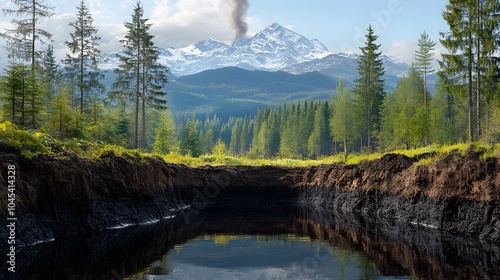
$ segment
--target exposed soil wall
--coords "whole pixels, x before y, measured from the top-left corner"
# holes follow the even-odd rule
[[[97,231],[134,224],[152,223],[181,214],[186,220],[209,207],[228,208],[256,207],[265,208],[301,205],[314,208],[347,213],[364,213],[378,218],[404,223],[412,223],[441,230],[500,243],[500,158],[481,160],[473,153],[467,156],[452,154],[430,166],[413,166],[415,159],[399,155],[389,155],[377,160],[356,165],[333,165],[303,168],[255,167],[208,167],[192,168],[181,165],[168,164],[156,159],[146,159],[141,162],[136,159],[111,156],[99,159],[83,159],[71,154],[59,157],[43,156],[28,161],[15,153],[0,152],[1,171],[0,206],[0,236],[4,241],[8,234],[5,226],[7,214],[7,164],[16,165],[16,202],[17,234],[18,244],[25,245],[76,233]]]

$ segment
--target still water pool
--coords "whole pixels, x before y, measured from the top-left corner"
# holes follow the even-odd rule
[[[203,212],[185,219],[181,213],[175,218],[149,225],[111,230],[99,234],[58,239],[26,248],[18,253],[18,272],[15,276],[3,274],[4,279],[242,279],[500,279],[500,248],[496,245],[447,235],[434,228],[409,224],[395,224],[379,218],[304,209],[267,209],[263,210],[239,209],[208,209]],[[1,263],[2,273],[6,271]]]
[[[348,250],[332,247],[324,241],[315,240],[305,236],[297,236],[292,234],[270,235],[243,235],[215,234],[201,236],[177,246],[160,260],[156,261],[145,271],[136,275],[140,279],[145,275],[152,275],[146,279],[382,279],[380,272],[372,262],[361,254]],[[406,279],[409,277],[401,277],[397,279]]]

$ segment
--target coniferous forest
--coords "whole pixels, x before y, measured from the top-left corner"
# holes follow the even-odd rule
[[[83,0],[75,9],[77,19],[69,24],[72,28],[65,58],[57,62],[51,42],[51,30],[43,30],[38,24],[41,19],[51,19],[53,8],[45,4],[43,0],[14,0],[16,9],[2,10],[7,15],[15,15],[14,28],[0,31],[7,44],[4,59],[8,59],[8,64],[0,81],[1,122],[7,121],[23,129],[41,132],[61,141],[86,141],[103,144],[111,144],[161,155],[178,154],[194,156],[224,153],[255,158],[282,158],[313,159],[338,154],[365,153],[422,147],[434,144],[449,144],[478,141],[489,143],[500,143],[500,3],[496,0],[476,0],[458,1],[450,0],[442,14],[450,29],[441,33],[439,38],[431,38],[425,31],[414,35],[420,39],[414,62],[393,91],[385,91],[384,70],[378,38],[371,26],[367,28],[357,67],[358,76],[351,89],[341,78],[329,101],[298,100],[277,106],[262,106],[255,114],[222,119],[215,114],[202,119],[186,114],[175,116],[169,111],[164,87],[168,83],[169,69],[158,62],[159,52],[150,30],[151,26],[139,1],[134,7],[129,21],[124,23],[127,32],[120,42],[124,48],[119,56],[120,66],[115,70],[116,78],[109,90],[103,83],[104,76],[97,66],[100,55],[98,31],[93,22],[92,15]],[[437,39],[446,49],[437,65],[434,57]],[[438,78],[432,93],[429,89],[427,78],[436,73]]]

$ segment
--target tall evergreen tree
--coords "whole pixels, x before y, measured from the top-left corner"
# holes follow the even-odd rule
[[[308,157],[308,141],[311,134],[314,128],[314,115],[315,117],[314,102],[312,101],[304,101],[304,106],[303,113],[300,115],[302,116],[299,122],[299,130],[298,134],[299,139],[298,146],[298,155],[304,157]]]
[[[249,123],[246,116],[245,115],[242,126],[241,131],[240,138],[239,136],[240,142],[239,144],[240,148],[240,152],[241,154],[245,154],[248,152],[249,146]]]
[[[433,69],[432,64],[435,47],[436,43],[430,39],[428,34],[424,31],[421,36],[418,42],[419,49],[415,53],[416,68],[421,72],[424,82],[424,106],[427,107],[427,95],[428,97],[427,88],[427,75],[434,73],[435,69]]]
[[[15,9],[3,9],[4,14],[17,16],[10,22],[14,25],[14,29],[6,29],[5,33],[0,33],[0,35],[8,40],[9,45],[10,54],[16,58],[20,58],[22,61],[29,62],[31,66],[31,72],[35,72],[37,61],[41,56],[41,50],[38,50],[36,46],[37,42],[45,43],[45,40],[49,39],[53,36],[50,32],[40,28],[39,23],[42,18],[49,18],[54,14],[50,11],[54,8],[45,4],[43,0],[12,0],[11,2],[18,7]]]
[[[104,91],[104,87],[99,81],[103,79],[105,75],[98,73],[97,62],[100,55],[100,50],[98,49],[100,37],[96,35],[98,31],[93,25],[93,19],[83,0],[81,0],[80,4],[77,8],[77,19],[68,25],[74,28],[74,32],[70,33],[71,41],[64,42],[68,47],[71,53],[66,55],[65,64],[70,65],[75,69],[75,82],[79,95],[79,110],[82,115],[84,112],[85,102],[88,98],[86,94],[93,92],[95,96]],[[97,99],[93,102],[99,102]]]
[[[411,67],[408,72],[408,75],[400,79],[395,91],[386,96],[383,103],[381,116],[382,121],[380,137],[383,145],[387,148],[392,149],[415,147],[427,144],[428,128],[428,112],[421,100],[422,93],[424,90],[423,79],[417,69]]]
[[[337,87],[337,94],[334,98],[333,109],[333,114],[331,120],[331,127],[332,135],[336,141],[341,141],[343,144],[345,156],[348,154],[348,148],[352,141],[353,141],[358,137],[358,131],[356,125],[356,118],[354,110],[354,98],[349,87],[344,87],[343,79],[339,79]]]
[[[21,64],[17,64],[12,62],[6,70],[6,75],[1,77],[0,78],[0,98],[5,116],[6,119],[18,125],[24,126],[27,124],[28,116],[27,112],[28,108],[28,90],[29,70],[27,65]]]
[[[57,83],[58,85],[58,79],[60,75],[59,66],[56,62],[56,59],[54,54],[53,45],[49,45],[45,52],[42,64],[42,70],[43,84],[45,84],[45,98],[44,100],[46,104],[50,104],[52,100],[56,93]]]
[[[153,152],[160,154],[168,154],[176,149],[177,145],[177,142],[175,128],[175,124],[170,111],[168,110],[163,110],[160,115],[160,119],[156,131],[155,141],[153,145]]]
[[[186,155],[190,155],[194,157],[198,157],[201,153],[199,136],[198,129],[199,125],[199,121],[192,119],[190,119],[186,124],[181,133],[180,148],[182,154]]]
[[[461,85],[467,89],[468,123],[468,138],[471,142],[481,135],[481,105],[483,92],[485,88],[482,80],[486,73],[487,79],[492,79],[492,73],[498,71],[498,55],[495,51],[500,40],[500,3],[496,0],[469,0],[465,1],[451,0],[443,13],[443,17],[450,27],[450,31],[441,33],[441,44],[448,49],[450,53],[441,55],[443,59],[440,64],[442,70],[441,75],[445,76],[445,80]]]
[[[299,129],[300,123],[300,112],[299,114],[300,107],[297,107],[294,103],[288,107],[288,111],[285,118],[281,120],[283,126],[281,136],[279,151],[280,156],[288,158],[293,158],[298,156]]]
[[[134,8],[131,22],[126,22],[127,33],[122,41],[124,48],[124,53],[117,55],[121,63],[115,71],[118,75],[113,87],[117,91],[129,97],[133,102],[135,111],[134,115],[133,148],[139,147],[139,115],[140,107],[142,107],[142,146],[146,147],[146,106],[151,105],[156,109],[166,109],[166,92],[162,89],[167,80],[166,75],[169,70],[158,63],[159,53],[152,41],[153,37],[149,32],[151,25],[147,23],[148,19],[143,18],[143,9],[139,1]]]
[[[356,97],[356,103],[359,116],[362,116],[360,125],[361,131],[361,145],[372,149],[373,142],[372,139],[373,132],[378,129],[380,121],[380,107],[383,101],[385,95],[384,88],[385,83],[382,77],[385,74],[381,57],[381,52],[376,52],[381,45],[375,43],[378,37],[374,32],[370,25],[367,30],[365,46],[360,48],[362,53],[358,61],[358,73],[359,77],[354,81],[354,87],[353,91]],[[364,142],[363,138],[367,139]]]
[[[330,135],[331,135],[329,127],[329,110],[327,102],[322,102],[319,106],[315,111],[314,126],[312,133],[308,141],[308,145],[309,157],[314,158],[321,156],[326,155],[330,153],[330,147],[332,141]]]
[[[231,133],[231,138],[229,147],[229,151],[233,154],[236,155],[240,153],[240,141],[242,126],[241,122],[241,118],[237,118],[234,125],[233,125]]]

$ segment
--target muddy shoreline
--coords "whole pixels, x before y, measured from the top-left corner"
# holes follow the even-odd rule
[[[29,160],[16,153],[0,152],[0,160],[3,164],[0,181],[3,186],[7,186],[7,164],[14,164],[16,168],[16,246],[25,246],[45,240],[51,240],[71,235],[105,231],[109,229],[154,223],[180,216],[186,221],[208,209],[250,208],[271,209],[277,207],[305,207],[322,211],[340,213],[357,213],[400,224],[409,224],[430,228],[453,235],[473,238],[500,244],[500,159],[495,157],[481,160],[478,154],[470,153],[465,156],[453,153],[428,166],[414,166],[418,159],[399,155],[387,155],[381,159],[354,165],[330,165],[302,168],[258,167],[201,167],[197,168],[165,163],[157,159],[148,158],[142,161],[136,159],[113,156],[97,159],[84,159],[72,154],[57,157],[45,155]],[[0,207],[1,224],[0,237],[5,241],[9,233],[6,226],[7,207]],[[7,188],[0,188],[0,204],[7,205]]]

